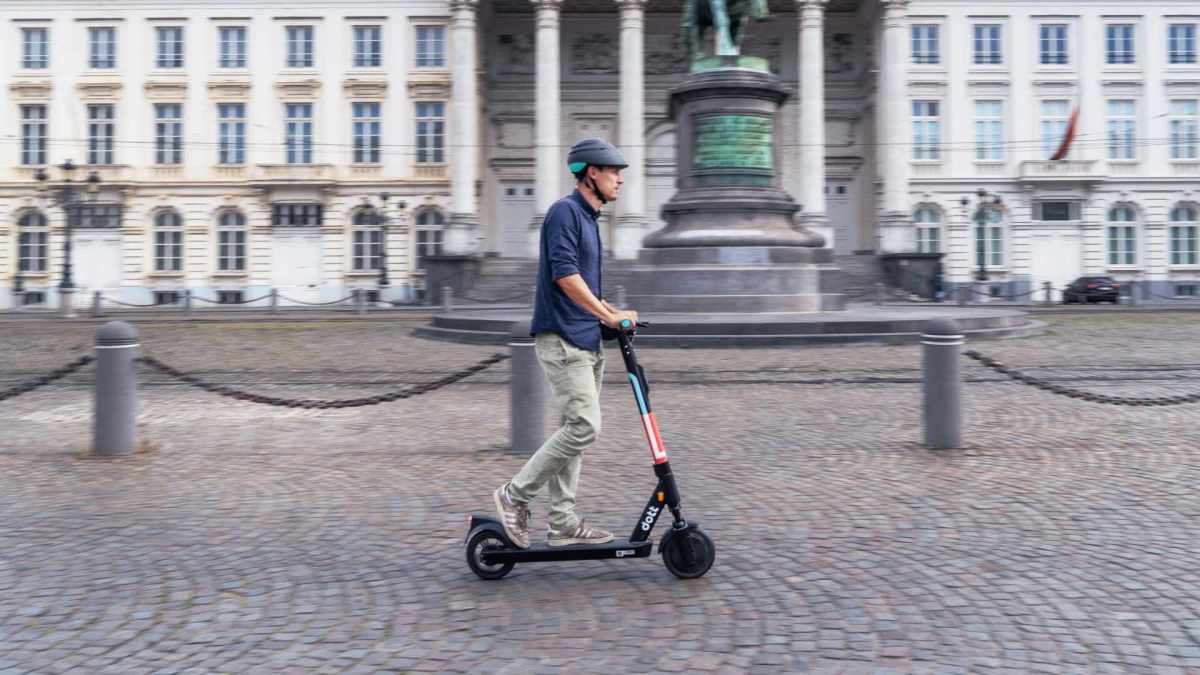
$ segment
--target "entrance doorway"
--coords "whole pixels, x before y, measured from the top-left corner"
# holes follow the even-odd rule
[[[321,235],[317,232],[307,233],[277,233],[273,239],[272,283],[281,295],[304,302],[320,302],[322,247]]]

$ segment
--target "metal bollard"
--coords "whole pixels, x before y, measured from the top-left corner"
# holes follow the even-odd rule
[[[442,286],[442,299],[443,311],[446,313],[450,313],[453,308],[453,289],[449,286]]]
[[[273,313],[277,313],[279,309],[279,303],[278,292],[276,288],[272,288],[270,292],[270,311]]]
[[[136,368],[135,360],[138,354],[139,334],[135,327],[123,321],[112,321],[101,327],[96,336],[96,368],[93,441],[92,452],[98,456],[118,456],[132,454],[136,449],[136,415],[137,411]]]
[[[875,292],[875,305],[880,306],[884,304],[884,284],[880,282],[876,282],[874,286]]]
[[[1131,280],[1125,283],[1128,284],[1128,291],[1127,296],[1129,305],[1134,307],[1137,303],[1136,300],[1137,280]]]
[[[512,451],[524,454],[531,454],[541,446],[546,437],[545,425],[547,392],[547,384],[535,352],[534,338],[530,334],[530,325],[528,321],[515,321],[511,327],[509,344],[511,351],[510,433]]]
[[[183,311],[184,315],[190,317],[192,312],[192,294],[190,289],[185,289],[183,292]]]
[[[1047,306],[1054,305],[1053,301],[1052,296],[1053,289],[1052,282],[1047,281],[1043,282],[1043,286],[1045,295],[1045,299],[1044,304]]]
[[[367,314],[367,292],[363,289],[355,289],[354,291],[356,308],[357,308],[357,314],[361,316]]]
[[[965,306],[968,304],[969,296],[969,289],[965,286],[960,286],[956,287],[957,303],[960,306]]]
[[[929,449],[945,449],[960,448],[962,444],[961,421],[961,348],[964,343],[964,337],[957,322],[951,319],[935,319],[926,323],[922,337],[923,351],[923,393],[925,445]]]
[[[93,295],[91,315],[94,318],[101,316],[101,309],[102,295],[100,291],[95,291]]]

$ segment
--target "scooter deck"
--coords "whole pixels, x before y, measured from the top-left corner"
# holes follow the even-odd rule
[[[506,548],[500,549],[485,549],[481,556],[484,563],[488,565],[510,563],[544,562],[548,561],[629,558],[645,558],[651,555],[653,545],[651,541],[631,542],[626,538],[620,538],[606,544],[582,544],[552,547],[544,543],[533,544],[527,549]]]

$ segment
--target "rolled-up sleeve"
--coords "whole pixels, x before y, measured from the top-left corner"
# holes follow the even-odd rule
[[[546,222],[546,241],[551,277],[555,281],[564,277],[580,273],[579,261],[580,229],[577,220],[565,205],[556,204],[548,215]]]

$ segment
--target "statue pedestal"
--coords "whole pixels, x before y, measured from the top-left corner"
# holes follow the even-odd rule
[[[821,236],[796,225],[793,218],[801,208],[782,187],[779,108],[789,94],[776,77],[762,70],[737,66],[722,66],[693,74],[671,93],[671,110],[677,130],[678,191],[661,211],[667,226],[645,238],[630,279],[629,306],[640,311],[677,312],[813,312],[844,309],[844,299],[840,292],[841,277]]]

